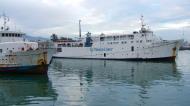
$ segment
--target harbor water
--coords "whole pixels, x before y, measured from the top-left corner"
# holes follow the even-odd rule
[[[91,60],[69,59],[53,59],[48,71],[48,75],[4,75],[0,75],[0,106],[68,106],[189,106],[190,104],[190,51],[180,51],[178,56],[175,62],[162,62],[128,61],[99,60]]]

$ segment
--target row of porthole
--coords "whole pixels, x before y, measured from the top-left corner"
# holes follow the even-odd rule
[[[116,55],[112,53],[106,53],[104,54],[94,54],[97,56],[100,55],[105,55],[106,54],[107,55]],[[125,55],[130,55],[128,53]],[[134,55],[134,53],[131,54]],[[121,54],[124,55],[126,54]]]
[[[9,59],[5,58],[7,59],[0,59],[0,61],[3,60],[3,61],[6,60],[7,61]],[[11,60],[14,60],[14,58],[11,58]]]
[[[2,33],[2,37],[22,37],[22,34],[10,33]]]
[[[119,44],[119,42],[109,42],[106,44]],[[121,44],[127,44],[127,41],[122,41]],[[137,43],[142,43],[142,40],[138,41],[135,42]],[[134,41],[131,41],[131,43],[134,43]]]
[[[10,48],[7,48],[8,51]],[[14,48],[11,49],[14,50]]]
[[[8,59],[0,59],[0,62],[3,63],[8,63],[9,62]]]
[[[10,50],[10,48],[7,48],[7,50]],[[24,50],[24,48],[22,48],[20,49]],[[12,48],[13,51],[15,48]],[[1,52],[3,50],[1,49],[0,49]]]
[[[0,61],[3,60],[3,61],[6,60],[7,61],[9,59],[0,59]]]

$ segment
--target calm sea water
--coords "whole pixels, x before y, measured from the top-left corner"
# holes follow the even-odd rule
[[[116,61],[94,60],[85,60],[63,59],[54,59],[52,63],[49,68],[48,76],[38,76],[34,75],[32,76],[4,75],[0,75],[0,106],[12,105],[17,106],[23,105],[24,106],[190,106],[190,51],[180,51],[179,55],[176,62],[148,62]]]

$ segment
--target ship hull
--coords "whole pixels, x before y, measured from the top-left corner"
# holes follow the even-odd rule
[[[167,57],[159,58],[119,58],[121,59],[115,58],[105,58],[107,59],[103,58],[83,58],[69,57],[58,57],[54,56],[53,58],[57,58],[68,59],[86,59],[101,60],[122,60],[137,61],[175,61],[176,57],[176,56]]]
[[[53,53],[52,51],[54,50],[43,49],[45,50],[41,49],[40,50],[36,50],[24,51],[17,52],[5,54],[0,56],[0,74],[12,74],[10,73],[17,74],[47,74],[48,69],[48,65],[50,64],[52,57]]]
[[[36,65],[32,66],[25,66],[11,67],[0,67],[0,74],[47,74],[48,66],[49,65]]]
[[[153,45],[148,45],[142,49],[134,49],[132,52],[130,47],[124,47],[121,45],[113,47],[98,47],[100,48],[94,47],[81,47],[83,48],[77,47],[62,47],[62,52],[59,52],[57,53],[52,57],[57,58],[62,58],[81,59],[96,59],[115,60],[158,60],[158,61],[162,60],[166,61],[164,60],[174,61],[178,53],[179,48],[182,42],[182,40],[176,40],[174,41],[158,43]],[[126,48],[128,49],[123,49]]]

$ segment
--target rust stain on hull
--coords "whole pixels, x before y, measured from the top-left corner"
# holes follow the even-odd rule
[[[176,56],[176,48],[175,46],[172,50],[172,55],[173,57]]]
[[[1,57],[2,58],[7,58],[2,62],[1,60],[0,67],[0,73],[13,73],[15,74],[19,73],[26,74],[47,74],[48,66],[50,62],[50,60],[53,54],[51,56],[48,51],[44,50],[31,50],[29,51],[23,51],[9,54]]]
[[[42,65],[47,64],[47,52],[43,52],[42,54],[38,56],[37,65]]]

